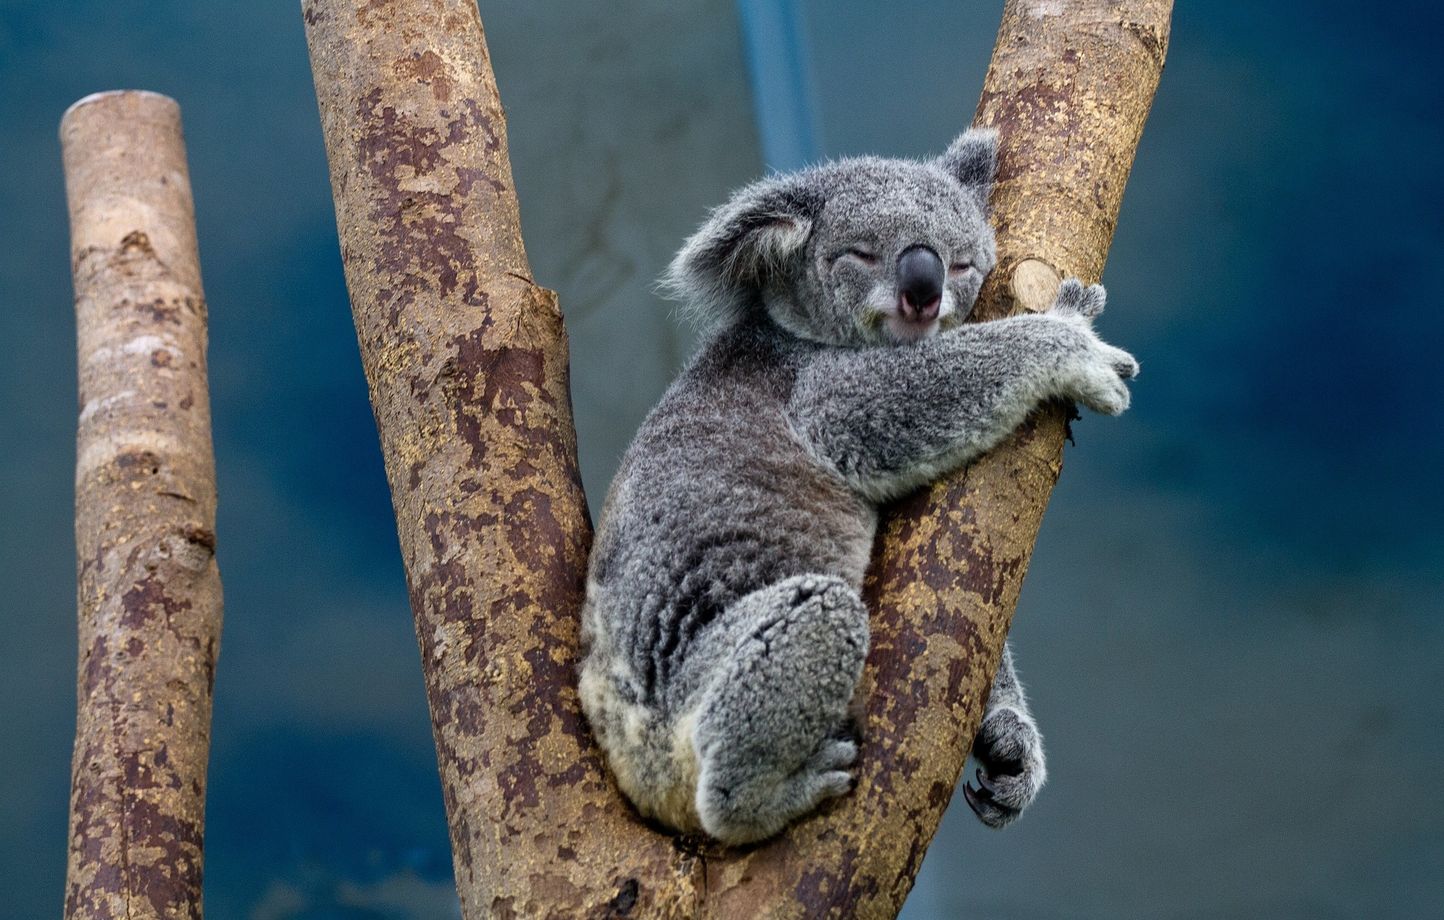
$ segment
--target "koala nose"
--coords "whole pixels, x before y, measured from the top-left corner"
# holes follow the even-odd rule
[[[906,320],[930,320],[936,317],[939,311],[945,275],[944,263],[934,250],[924,245],[915,245],[905,250],[899,257],[897,271],[900,311]]]

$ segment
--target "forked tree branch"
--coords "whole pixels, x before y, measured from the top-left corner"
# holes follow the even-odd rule
[[[79,644],[77,728],[73,760],[66,918],[200,918],[205,789],[214,673],[221,627],[221,586],[214,556],[216,495],[206,365],[207,328],[179,108],[173,100],[153,93],[117,92],[87,97],[68,110],[60,125],[71,226],[71,259],[76,298],[80,405],[76,478]]]
[[[621,799],[581,718],[575,688],[579,610],[590,531],[577,470],[567,375],[567,345],[555,295],[530,281],[507,152],[505,122],[474,0],[306,0],[302,3],[328,154],[346,277],[393,497],[429,699],[464,916],[892,916],[904,900],[966,757],[1060,459],[1063,409],[1041,411],[1019,435],[972,467],[891,509],[882,528],[868,589],[873,608],[873,647],[864,681],[868,710],[857,792],[764,846],[736,852],[666,835],[642,823]],[[984,317],[1046,305],[1061,273],[1095,280],[1101,271],[1133,154],[1162,68],[1170,11],[1168,0],[1009,0],[976,121],[1002,131],[1001,168],[993,205],[1001,259],[979,306]]]

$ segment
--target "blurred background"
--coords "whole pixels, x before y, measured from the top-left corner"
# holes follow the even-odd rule
[[[1235,2],[1179,4],[1166,71],[1127,192],[1106,275],[1111,304],[1100,329],[1144,362],[1131,413],[1119,420],[1083,418],[1038,544],[1012,635],[1049,749],[1051,782],[1025,819],[1001,834],[982,828],[958,796],[926,860],[905,918],[1412,918],[1444,916],[1444,374],[1444,307],[1435,284],[1444,238],[1444,85],[1437,68],[1441,15],[1431,3]],[[0,678],[0,885],[7,917],[56,916],[62,901],[75,658],[72,493],[75,369],[65,201],[56,128],[67,104],[96,89],[146,88],[175,96],[184,112],[208,302],[226,621],[214,717],[206,876],[210,916],[254,920],[455,917],[446,829],[393,520],[344,289],[324,154],[297,2],[82,1],[0,3]],[[595,506],[632,432],[695,342],[650,286],[682,239],[732,189],[772,166],[856,153],[920,156],[940,151],[971,118],[1003,4],[936,0],[617,0],[608,4],[482,2],[536,279],[560,292],[572,339],[574,394],[584,479]]]

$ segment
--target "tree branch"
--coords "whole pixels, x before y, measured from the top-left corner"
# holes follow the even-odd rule
[[[215,493],[205,355],[207,332],[179,107],[167,97],[145,92],[115,92],[88,97],[73,105],[61,122],[76,299],[80,404],[76,480],[79,648],[77,729],[73,760],[66,918],[200,918],[204,803],[214,671],[221,627],[221,589],[215,557]]]
[[[574,686],[579,610],[590,531],[576,466],[564,333],[554,294],[530,283],[507,154],[504,120],[474,0],[306,0],[302,3],[326,141],[347,281],[391,486],[430,704],[464,916],[891,916],[899,909],[950,797],[972,739],[1060,458],[1063,409],[1044,410],[1010,442],[964,472],[893,508],[883,524],[869,588],[875,632],[864,688],[868,709],[859,788],[826,813],[804,821],[770,844],[740,852],[663,834],[641,823],[616,792],[580,715]],[[1002,132],[1001,169],[994,204],[1001,260],[984,293],[982,316],[1045,306],[1061,272],[1095,279],[1101,270],[1132,158],[1162,65],[1171,5],[1165,0],[1008,2],[977,120]]]

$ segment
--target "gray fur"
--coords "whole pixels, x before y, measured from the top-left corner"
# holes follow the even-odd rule
[[[996,256],[984,209],[995,161],[996,137],[970,130],[935,161],[852,158],[766,179],[739,191],[684,245],[665,279],[673,292],[720,323],[647,419],[624,459],[603,510],[590,566],[583,625],[582,704],[622,788],[643,813],[671,827],[738,844],[764,839],[851,785],[856,746],[847,718],[868,646],[867,612],[858,592],[872,547],[878,506],[972,460],[999,442],[1043,399],[1068,398],[1110,415],[1124,411],[1136,361],[1096,337],[1090,322],[1103,308],[1103,289],[1066,281],[1050,313],[963,325]],[[975,748],[988,788],[973,805],[985,823],[1001,827],[1031,801],[1044,777],[1042,744],[1006,653]],[[907,319],[895,276],[900,252],[923,244],[947,266],[935,320]]]

